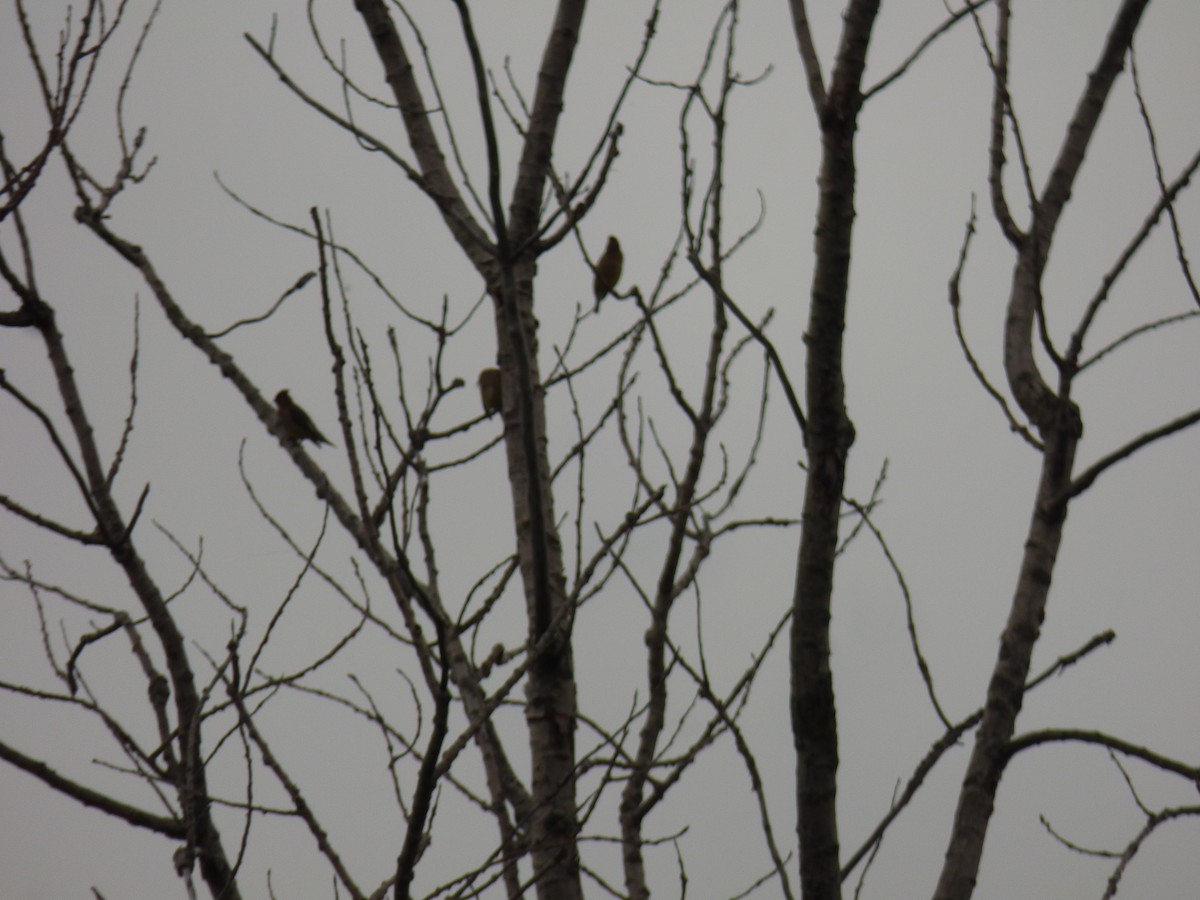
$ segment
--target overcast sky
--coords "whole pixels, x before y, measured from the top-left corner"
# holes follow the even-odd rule
[[[948,715],[958,721],[980,705],[1017,574],[1039,464],[970,374],[954,338],[946,291],[974,194],[981,225],[963,279],[963,321],[981,366],[1002,385],[1001,334],[1012,257],[987,212],[988,71],[972,27],[944,36],[903,79],[868,102],[860,121],[857,214],[846,351],[848,409],[857,429],[846,492],[865,499],[886,460],[889,474],[877,519],[911,589],[923,647]],[[413,310],[435,318],[444,299],[459,322],[483,290],[430,205],[395,167],[301,105],[250,49],[244,31],[266,43],[277,12],[276,56],[306,89],[337,107],[341,97],[297,3],[166,0],[136,69],[126,106],[127,128],[146,127],[153,172],[114,207],[112,226],[148,251],[187,312],[211,331],[260,313],[316,262],[311,242],[247,214],[213,178],[271,217],[305,227],[311,206],[330,210],[336,231]],[[260,630],[302,566],[253,509],[237,470],[243,438],[247,477],[306,547],[320,534],[322,505],[215,369],[173,335],[143,284],[72,221],[73,199],[56,169],[26,207],[44,293],[58,311],[101,445],[112,453],[125,415],[135,296],[141,300],[139,414],[119,495],[129,511],[146,482],[152,487],[141,536],[164,587],[182,586],[191,569],[154,523],[194,548],[202,537],[206,565]],[[1198,747],[1200,495],[1193,472],[1200,434],[1185,432],[1115,468],[1072,506],[1034,671],[1110,628],[1118,640],[1029,697],[1018,731],[1053,725],[1100,729],[1191,763]],[[775,308],[771,335],[800,383],[819,147],[785,2],[746,3],[738,36],[737,69],[763,82],[735,94],[730,121],[727,227],[731,236],[754,224],[764,197],[766,222],[726,271],[734,295],[754,319]],[[905,632],[902,598],[878,547],[860,539],[838,562],[833,647],[841,745],[839,812],[844,855],[856,850],[941,729],[924,696]],[[1039,825],[1039,814],[1076,844],[1119,851],[1143,823],[1121,773],[1100,750],[1058,746],[1015,761],[1005,774],[976,897],[1099,898],[1114,862],[1070,854]],[[0,868],[8,897],[182,897],[168,844],[57,796],[25,774],[0,766]],[[1048,322],[1061,343],[1157,196],[1147,142],[1127,71],[1118,82],[1057,237],[1044,287]],[[377,744],[363,726],[292,696],[269,707],[268,724],[369,884],[389,874],[399,831]],[[611,232],[626,246],[624,285],[652,286],[679,229],[679,90],[640,83],[625,102],[621,156],[582,231],[594,258]],[[1117,3],[1112,0],[1015,3],[1012,88],[1036,185],[1042,184]],[[1137,340],[1077,382],[1085,424],[1080,469],[1140,433],[1198,406],[1200,322],[1188,321]],[[730,897],[768,869],[744,768],[726,743],[701,763],[647,828],[651,836],[679,830],[692,897]],[[732,541],[709,562],[702,623],[713,676],[731,684],[790,601],[798,532],[777,530]],[[1200,4],[1160,0],[1147,12],[1136,43],[1138,67],[1168,180],[1200,146],[1196,98]],[[649,2],[591,4],[572,73],[555,158],[560,171],[578,174],[637,51]],[[496,447],[441,486],[435,519],[445,591],[464,595],[513,546],[503,452]],[[286,385],[329,435],[337,422],[317,293],[310,285],[265,325],[239,330],[224,344],[268,396]],[[581,709],[601,722],[618,723],[643,685],[645,612],[631,590],[618,582],[582,612],[576,630]],[[938,874],[969,743],[947,757],[883,843],[863,897],[928,897]],[[75,777],[153,808],[146,790],[94,763],[123,761],[100,728],[67,710],[0,693],[0,738]],[[41,435],[9,398],[0,398],[0,492],[82,527],[85,512]],[[794,791],[784,646],[777,647],[745,713],[781,842],[794,846]],[[1118,285],[1092,334],[1093,351],[1142,322],[1195,309],[1163,230]],[[11,566],[29,559],[44,580],[118,606],[134,603],[111,564],[0,514],[0,552]],[[553,5],[545,0],[488,1],[474,11],[488,63],[505,87],[504,62],[528,99]],[[266,871],[279,898],[333,897],[329,874],[298,824],[263,828],[241,879],[245,897],[267,896]],[[485,185],[474,92],[449,3],[416,3],[475,187]],[[735,516],[797,515],[803,486],[798,432],[773,386],[765,450]],[[0,126],[10,158],[22,159],[42,138],[45,121],[11,7],[0,7]],[[590,272],[569,240],[540,261],[536,295],[544,373],[566,341],[576,303],[590,303]],[[1200,880],[1195,823],[1160,832],[1126,873],[1122,896],[1191,899]],[[115,162],[114,106],[124,60],[150,4],[133,2],[122,39],[110,47],[71,146],[104,178]],[[645,75],[667,83],[692,80],[720,2],[667,0]],[[33,604],[25,588],[0,581],[0,679],[51,689]],[[354,271],[350,300],[381,361],[388,357],[382,329],[396,325],[409,390],[423,392],[431,343]],[[887,75],[945,15],[941,0],[885,2],[869,57],[867,84]],[[468,384],[442,408],[441,428],[477,415],[476,372],[495,358],[492,316],[485,306],[446,351],[445,374]],[[315,580],[306,581],[270,669],[319,651],[350,619]],[[439,826],[464,816],[455,838],[436,838],[422,888],[450,876],[463,853],[486,853],[495,834],[446,793]],[[377,91],[379,70],[350,2],[315,4],[328,47],[344,45],[353,73]],[[93,661],[92,687],[146,729],[142,689],[125,648]],[[0,367],[33,397],[52,399],[46,363],[34,336],[0,331]],[[231,619],[209,591],[193,585],[177,607],[194,641],[220,653]],[[709,302],[698,294],[666,321],[668,338],[698,383]],[[364,641],[336,672],[364,676],[406,716],[389,645]],[[749,352],[733,374],[745,384],[723,439],[736,460],[749,447],[760,356]],[[1139,798],[1151,808],[1195,802],[1181,783],[1128,764]],[[623,471],[611,437],[593,459],[593,516],[619,515],[626,496],[605,497],[605,478]],[[610,300],[582,337],[581,356],[632,323],[636,310]],[[641,382],[668,445],[686,439],[647,357]],[[841,4],[812,3],[814,33],[827,71],[835,49]],[[612,397],[613,367],[576,383],[583,410],[594,417]],[[566,394],[550,397],[552,459],[576,439]],[[31,0],[33,26],[44,52],[53,46],[64,4]],[[657,897],[678,896],[675,852],[666,846],[649,857]],[[392,114],[358,105],[360,119],[408,155]],[[354,582],[344,537],[331,534],[320,557],[348,584]],[[1191,193],[1177,207],[1193,260],[1200,201]],[[516,597],[491,638],[516,643],[523,631]],[[619,882],[619,848],[588,848],[590,862]],[[330,448],[318,456],[344,490],[350,485],[346,461]],[[463,435],[454,453],[482,446],[500,427],[495,421]],[[678,613],[681,639],[694,644],[694,600]],[[512,187],[516,141],[505,133],[505,194]],[[570,512],[575,483],[562,480],[557,512]],[[611,808],[598,814],[591,833],[615,833]],[[238,818],[222,820],[227,846],[237,843]],[[12,224],[2,223],[0,242],[13,253]],[[1008,167],[1013,199],[1021,196],[1017,166]],[[695,151],[703,160],[709,135],[696,131]],[[76,639],[88,622],[75,616],[66,629]]]

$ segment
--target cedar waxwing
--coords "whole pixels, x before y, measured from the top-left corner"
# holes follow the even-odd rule
[[[490,416],[502,409],[502,390],[501,371],[496,368],[486,368],[479,373],[478,382],[482,404],[486,415]]]
[[[298,442],[310,439],[315,445],[331,444],[316,427],[307,413],[292,400],[287,390],[282,390],[275,396],[277,422],[289,440]]]
[[[594,309],[598,310],[601,299],[614,290],[621,276],[623,265],[623,254],[617,238],[609,235],[607,246],[603,254],[596,264],[593,287],[596,305]]]

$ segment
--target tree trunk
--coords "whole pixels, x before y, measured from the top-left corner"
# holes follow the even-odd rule
[[[814,245],[815,260],[807,334],[806,395],[808,418],[805,439],[808,464],[791,626],[791,716],[796,760],[801,893],[810,900],[840,897],[839,841],[836,812],[838,754],[836,713],[830,658],[829,630],[836,550],[847,455],[855,434],[844,404],[842,349],[848,288],[856,179],[854,140],[861,101],[860,86],[871,32],[879,2],[858,2],[849,6],[828,97],[818,108],[822,138],[820,197]]]
[[[501,290],[512,289],[518,306],[528,368],[527,379],[522,379],[502,298],[495,306],[504,402],[505,439],[519,562],[527,608],[529,649],[531,657],[526,686],[526,712],[532,761],[531,783],[532,821],[524,824],[528,830],[537,894],[541,900],[582,900],[577,835],[575,736],[576,696],[571,639],[572,611],[567,608],[561,541],[555,523],[545,421],[545,395],[537,362],[536,324],[532,311],[534,263],[532,259],[514,265],[512,276],[502,279]]]

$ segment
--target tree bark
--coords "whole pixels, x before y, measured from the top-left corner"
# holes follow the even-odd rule
[[[840,897],[839,839],[836,812],[838,753],[836,712],[831,667],[829,633],[834,570],[847,455],[855,434],[845,407],[842,354],[850,266],[856,180],[854,146],[866,53],[879,2],[853,2],[844,14],[845,24],[827,99],[817,106],[822,142],[820,194],[814,245],[815,260],[807,334],[806,389],[808,421],[805,439],[808,464],[791,624],[791,720],[796,757],[798,829],[801,893],[811,900]],[[810,65],[810,93],[815,99],[824,95],[811,82],[820,70]],[[807,25],[796,19],[797,32],[807,34]]]
[[[1008,756],[1008,747],[1022,703],[1033,650],[1040,632],[1067,509],[1061,499],[1068,484],[1078,435],[1066,426],[1060,432],[1046,435],[1043,467],[1009,619],[1001,638],[999,654],[988,688],[984,712],[955,813],[953,835],[935,895],[936,900],[966,900],[973,893],[996,793]]]
[[[505,443],[519,559],[527,610],[529,651],[532,657],[527,676],[525,709],[532,761],[531,784],[532,816],[528,829],[537,895],[544,900],[583,900],[578,866],[575,745],[576,697],[571,638],[572,610],[568,609],[561,543],[555,521],[547,447],[544,394],[537,361],[537,343],[532,309],[534,263],[532,258],[516,266],[513,283],[527,349],[529,395],[525,404],[514,358],[515,352],[502,301],[495,306],[504,402]],[[533,434],[532,455],[524,437]],[[530,479],[538,479],[535,491]]]

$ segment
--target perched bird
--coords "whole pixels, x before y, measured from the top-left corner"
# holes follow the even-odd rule
[[[287,390],[282,390],[275,396],[277,422],[289,440],[298,442],[309,439],[316,445],[332,443],[322,435],[306,412],[293,401]]]
[[[593,286],[595,301],[595,310],[599,309],[600,301],[608,294],[614,290],[621,276],[623,265],[623,255],[619,242],[615,236],[609,236],[605,251],[596,264]]]
[[[501,371],[496,368],[486,368],[479,373],[478,382],[482,404],[486,415],[490,416],[502,409],[502,390]]]

